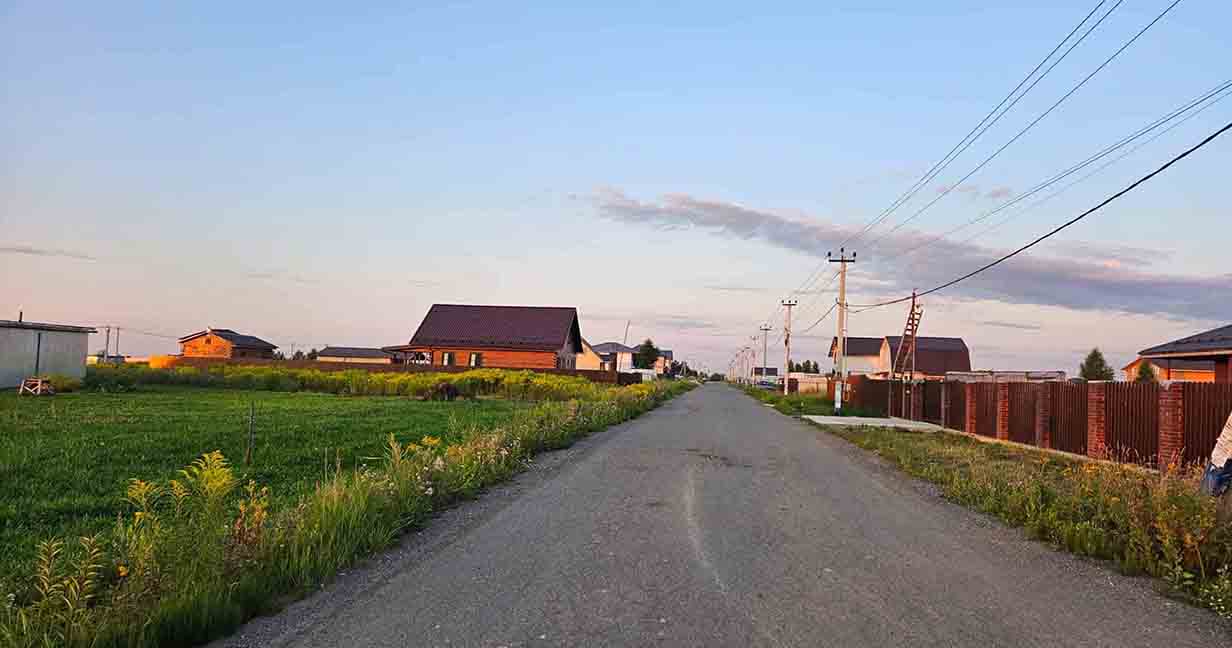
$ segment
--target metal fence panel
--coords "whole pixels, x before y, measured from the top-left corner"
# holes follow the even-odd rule
[[[1204,463],[1208,461],[1210,454],[1219,435],[1232,410],[1232,384],[1200,383],[1185,383],[1183,387],[1184,407],[1183,411],[1184,443],[1183,462],[1188,463]]]
[[[975,433],[982,436],[996,438],[997,399],[996,392],[997,385],[993,383],[974,383],[973,402],[968,403],[968,407],[975,407],[976,426]]]
[[[965,431],[966,413],[967,408],[965,383],[954,381],[948,381],[945,387],[949,394],[950,407],[946,410],[945,415],[944,427]]]
[[[1036,402],[1039,385],[1030,383],[1009,383],[1009,433],[1010,439],[1016,442],[1032,445],[1036,445],[1035,425],[1036,413]]]
[[[940,424],[942,416],[942,407],[943,383],[938,381],[928,381],[917,387],[923,388],[923,401],[922,416],[925,421]]]
[[[1087,407],[1088,389],[1086,383],[1053,382],[1046,385],[1050,392],[1050,435],[1052,447],[1058,450],[1083,455],[1087,454],[1087,437],[1088,411]]]
[[[1123,383],[1107,383],[1105,407],[1106,423],[1106,445],[1113,458],[1127,462],[1154,465],[1158,459],[1159,421],[1159,386],[1155,384]]]

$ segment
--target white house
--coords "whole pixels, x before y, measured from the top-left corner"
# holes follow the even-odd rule
[[[614,342],[604,342],[592,346],[593,350],[601,359],[601,369],[610,371],[614,369],[623,372],[630,371],[635,367],[633,358],[636,350],[623,344]]]
[[[20,320],[0,320],[0,388],[16,388],[25,378],[55,374],[79,378],[84,377],[89,334],[97,332],[95,328],[31,322]]]

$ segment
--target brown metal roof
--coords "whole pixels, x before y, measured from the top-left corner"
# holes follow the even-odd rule
[[[881,337],[854,337],[848,336],[846,339],[846,356],[879,356],[883,340]],[[829,357],[834,358],[837,351],[837,337],[833,337],[829,353]]]
[[[581,352],[581,337],[576,308],[570,307],[542,307],[435,304],[430,309],[408,345],[412,347],[430,347],[457,346],[464,348],[504,348],[553,351],[561,349],[572,339],[573,352]]]
[[[1227,325],[1143,350],[1138,355],[1148,357],[1158,357],[1167,356],[1180,357],[1188,355],[1197,356],[1232,354],[1232,325]]]
[[[971,371],[969,350],[962,338],[930,337],[919,336],[917,340],[916,349],[915,370],[926,375],[942,375],[951,371]],[[888,336],[884,339],[889,343],[891,360],[897,356],[901,336]]]

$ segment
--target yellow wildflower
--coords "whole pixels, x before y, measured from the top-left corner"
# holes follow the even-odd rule
[[[438,437],[430,436],[423,436],[422,443],[429,448],[434,448],[440,445],[441,441]]]
[[[129,569],[124,565],[119,565],[117,571],[119,577],[122,578],[127,577],[129,573]]]

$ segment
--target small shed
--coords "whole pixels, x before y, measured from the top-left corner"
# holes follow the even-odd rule
[[[98,332],[92,327],[33,322],[18,320],[0,320],[0,388],[15,388],[27,378],[35,376],[55,374],[78,378],[84,378],[89,334]]]

